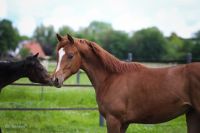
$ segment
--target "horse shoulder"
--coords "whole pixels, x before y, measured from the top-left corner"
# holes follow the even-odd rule
[[[114,115],[116,115],[118,117],[122,118],[125,113],[126,109],[127,101],[127,96],[126,98],[128,92],[127,83],[127,81],[123,74],[115,74],[111,76],[110,77],[106,82],[104,86],[102,86],[101,91],[98,95],[97,93],[97,100],[100,110],[101,113],[102,111],[102,114],[111,114],[114,112],[113,116]]]

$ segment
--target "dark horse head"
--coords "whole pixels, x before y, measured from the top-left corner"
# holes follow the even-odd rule
[[[26,58],[24,62],[25,63],[24,65],[25,69],[26,77],[28,77],[30,81],[37,83],[46,84],[51,84],[51,80],[50,76],[47,71],[42,65],[38,59],[37,56],[38,58],[38,52],[36,55],[32,56]]]
[[[35,54],[37,55],[27,57],[26,59],[20,61],[14,62],[0,62],[0,91],[1,93],[1,89],[6,86],[23,77],[25,77],[29,78],[30,81],[37,83],[46,84],[51,85],[51,80],[50,76],[46,70],[40,63],[40,62],[37,57],[38,57],[38,54]]]

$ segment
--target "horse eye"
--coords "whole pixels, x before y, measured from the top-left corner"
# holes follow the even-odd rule
[[[68,54],[67,58],[70,59],[74,58],[73,57],[73,54]]]

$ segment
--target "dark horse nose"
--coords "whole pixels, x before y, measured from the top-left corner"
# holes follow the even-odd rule
[[[54,81],[54,83],[58,84],[59,82],[58,78],[56,77]]]

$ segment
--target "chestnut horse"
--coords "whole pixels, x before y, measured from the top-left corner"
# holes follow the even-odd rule
[[[154,124],[168,121],[177,117],[183,114],[186,114],[188,133],[200,133],[200,63],[192,63],[190,64],[164,68],[150,68],[146,67],[141,64],[132,62],[128,63],[128,62],[121,61],[106,51],[95,43],[84,39],[74,39],[69,35],[64,37],[57,34],[57,38],[59,41],[57,48],[57,67],[52,78],[55,86],[60,87],[62,86],[64,80],[65,80],[80,69],[83,69],[86,73],[95,89],[96,94],[96,98],[100,113],[104,116],[106,120],[108,133],[125,133],[130,123],[135,123]]]
[[[33,55],[35,56],[30,56],[23,60],[15,62],[0,62],[0,91],[1,93],[1,89],[7,85],[8,85],[17,80],[20,78],[24,77],[28,77],[32,82],[38,83],[47,84],[51,85],[51,80],[50,76],[47,72],[45,68],[40,63],[37,57],[39,55],[37,54]]]

